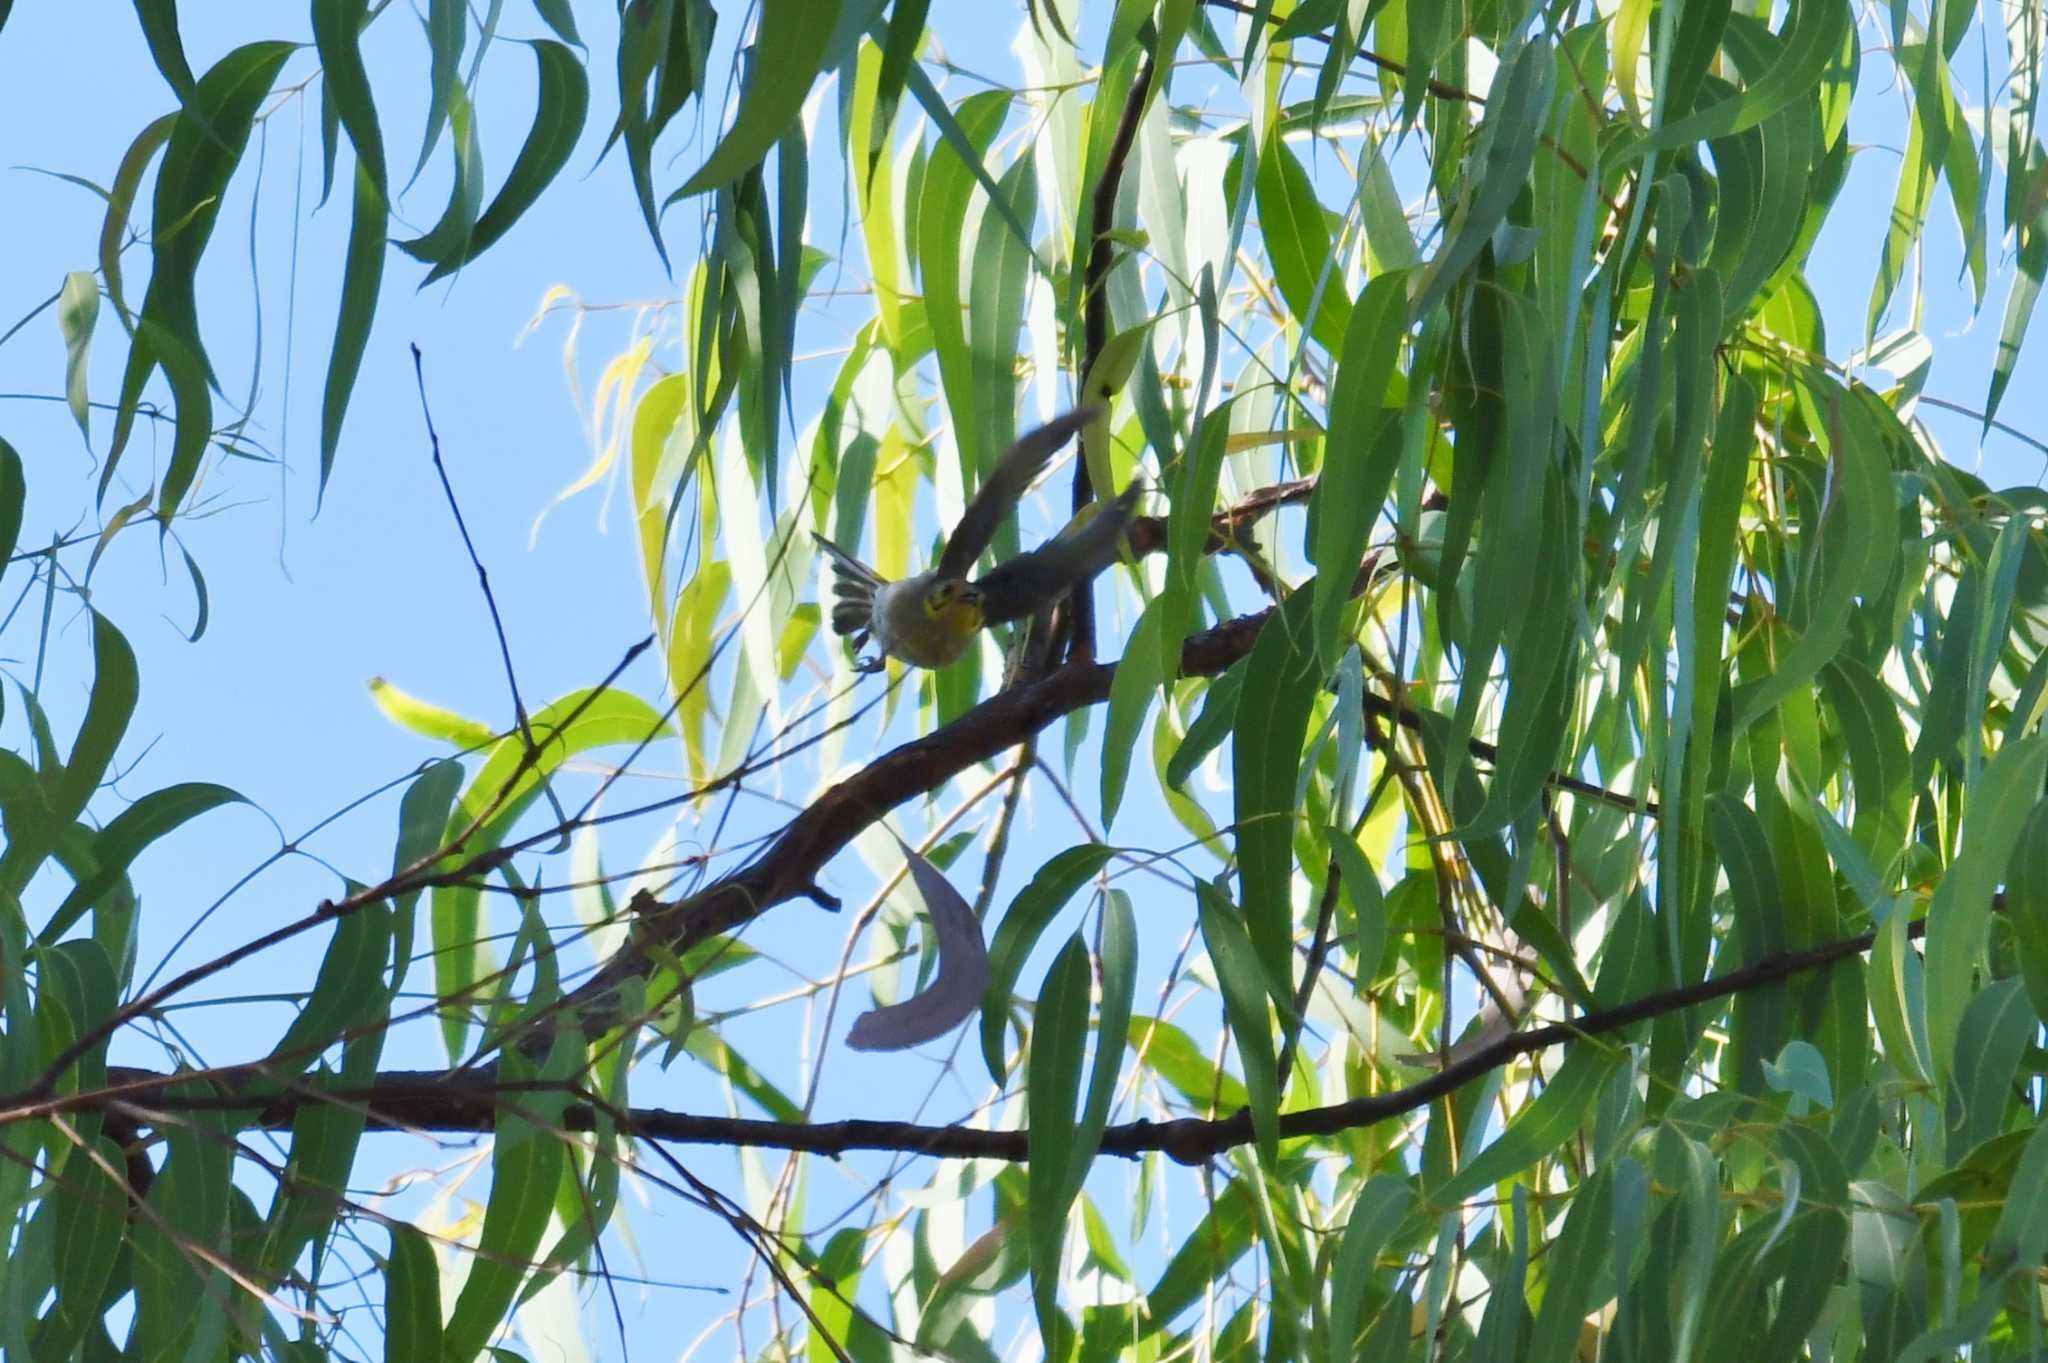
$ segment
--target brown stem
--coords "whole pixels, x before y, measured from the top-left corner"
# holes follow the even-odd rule
[[[1404,1088],[1326,1106],[1285,1113],[1278,1119],[1281,1138],[1334,1134],[1373,1125],[1419,1109],[1520,1056],[1612,1033],[1653,1019],[1810,973],[1869,950],[1876,937],[1872,931],[1765,959],[1718,977],[1659,992],[1576,1019],[1515,1032]],[[373,1130],[481,1131],[491,1129],[509,1094],[539,1090],[576,1091],[573,1082],[506,1084],[485,1073],[452,1076],[446,1071],[388,1072],[364,1088],[308,1089],[250,1098],[171,1098],[151,1091],[189,1077],[110,1066],[110,1090],[54,1098],[33,1111],[0,1112],[0,1123],[61,1109],[84,1110],[118,1100],[164,1110],[245,1108],[259,1127],[285,1128],[304,1102],[362,1103]],[[871,1120],[801,1123],[709,1116],[658,1109],[634,1109],[630,1114],[633,1134],[658,1141],[767,1148],[837,1156],[859,1150],[1020,1161],[1028,1158],[1029,1132]],[[1241,1109],[1228,1117],[1129,1122],[1105,1128],[1101,1152],[1129,1157],[1159,1150],[1188,1165],[1254,1140],[1250,1114]],[[569,1105],[562,1122],[568,1130],[590,1130],[598,1115],[586,1102]],[[1907,926],[1910,938],[1924,936],[1924,918]]]
[[[1129,88],[1111,144],[1104,159],[1102,173],[1093,190],[1088,226],[1089,241],[1083,286],[1084,340],[1080,377],[1084,383],[1090,379],[1107,344],[1109,328],[1108,277],[1115,258],[1115,245],[1111,235],[1120,183],[1153,83],[1156,54],[1148,55]],[[1068,598],[1069,632],[1066,655],[1069,662],[1093,661],[1095,654],[1092,583],[1082,582]],[[1086,457],[1076,460],[1071,507],[1076,514],[1095,498]],[[1088,393],[1083,399],[1092,401],[1103,395]]]

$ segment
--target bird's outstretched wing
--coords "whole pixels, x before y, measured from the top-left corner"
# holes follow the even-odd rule
[[[1113,502],[1103,506],[1079,529],[1064,533],[1036,549],[1001,563],[975,583],[981,594],[984,621],[993,624],[1025,618],[1105,570],[1115,561],[1142,487],[1135,479]]]
[[[813,532],[813,539],[831,560],[835,582],[835,601],[830,615],[834,632],[844,636],[868,629],[872,613],[874,592],[886,582],[872,569],[828,539]]]
[[[964,578],[989,545],[1002,518],[1010,514],[1044,464],[1099,412],[1099,407],[1085,404],[1020,437],[997,461],[950,534],[934,571],[940,580]]]

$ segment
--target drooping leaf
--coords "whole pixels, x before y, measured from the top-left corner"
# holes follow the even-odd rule
[[[528,43],[536,57],[537,89],[534,120],[499,191],[453,249],[415,249],[420,243],[399,243],[401,248],[434,263],[422,285],[452,273],[497,242],[527,212],[568,161],[583,128],[588,108],[588,77],[572,49],[554,40],[540,39]]]
[[[754,47],[754,64],[733,123],[705,162],[681,187],[680,195],[692,195],[730,183],[762,159],[795,120],[819,72],[839,18],[840,0],[764,0]]]
[[[1106,844],[1088,843],[1064,850],[1043,864],[1001,917],[989,946],[989,978],[982,1022],[982,1045],[985,1062],[992,1077],[1001,1082],[1007,1071],[1002,1049],[1004,1027],[1012,1005],[1012,996],[1026,961],[1052,920],[1079,889],[1115,855],[1117,848]]]
[[[1320,679],[1329,670],[1317,660],[1312,610],[1317,591],[1313,583],[1297,588],[1267,620],[1250,655],[1244,682],[1246,692],[1262,698],[1257,706],[1239,706],[1234,729],[1233,752],[1236,837],[1245,926],[1264,972],[1277,981],[1290,980],[1293,909],[1288,887],[1294,864],[1293,843],[1299,811],[1295,796],[1311,705]]]
[[[1039,993],[1031,1039],[1026,1091],[1029,1124],[1028,1215],[1032,1293],[1040,1324],[1048,1339],[1059,1337],[1057,1294],[1067,1219],[1079,1180],[1094,1152],[1077,1147],[1077,1123],[1091,974],[1086,947],[1078,936],[1070,939],[1049,970]]]

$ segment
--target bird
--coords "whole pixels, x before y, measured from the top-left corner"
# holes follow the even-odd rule
[[[859,671],[880,671],[889,657],[926,670],[945,667],[962,657],[981,628],[1028,617],[1114,563],[1142,487],[1136,479],[1112,502],[1092,504],[1046,544],[1005,561],[971,583],[966,577],[990,542],[1001,519],[1010,513],[1045,463],[1102,409],[1085,405],[1023,435],[1001,456],[949,535],[936,564],[928,571],[891,582],[823,535],[812,536],[831,561],[836,588],[830,621],[836,635],[853,637],[857,653],[871,638],[880,654],[859,664]]]

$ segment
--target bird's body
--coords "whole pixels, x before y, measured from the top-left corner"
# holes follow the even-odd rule
[[[871,613],[864,624],[880,651],[921,668],[940,668],[958,660],[985,622],[977,592],[963,584],[955,584],[955,590],[933,599],[938,580],[932,572],[881,585],[873,594]]]
[[[1001,563],[973,583],[965,578],[989,543],[1002,516],[1009,513],[1042,466],[1096,411],[1083,407],[1021,437],[996,464],[949,537],[937,563],[931,570],[891,582],[823,536],[813,536],[832,560],[836,598],[830,615],[834,633],[872,640],[881,654],[923,668],[940,668],[960,659],[983,627],[1029,616],[1113,563],[1138,495],[1137,483],[1084,522],[1078,520],[1044,546]]]

